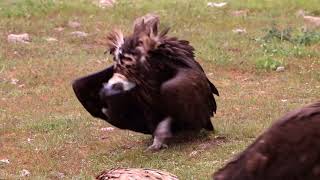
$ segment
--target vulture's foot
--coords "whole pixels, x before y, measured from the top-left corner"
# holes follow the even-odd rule
[[[166,118],[158,124],[156,129],[154,133],[154,137],[153,144],[147,148],[147,151],[157,151],[161,149],[161,148],[165,148],[169,147],[165,144],[166,140],[172,137],[171,128],[171,123],[172,119],[169,117]]]
[[[164,148],[168,148],[168,145],[164,144],[164,142],[163,142],[156,137],[155,137],[152,145],[149,146],[146,151],[154,151],[152,152],[156,151],[160,151],[159,150]]]

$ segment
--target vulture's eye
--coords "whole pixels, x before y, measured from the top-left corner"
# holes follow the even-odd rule
[[[133,61],[133,59],[129,57],[125,57],[120,60],[125,61],[129,62]]]
[[[143,41],[141,40],[138,41],[138,46],[142,46],[143,45]]]

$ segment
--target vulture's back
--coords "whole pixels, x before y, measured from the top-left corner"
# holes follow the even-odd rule
[[[219,180],[240,180],[244,179],[249,180],[253,179],[266,180],[280,180],[284,179],[293,180],[313,180],[320,179],[320,102],[318,102],[294,111],[290,112],[278,121],[264,133],[251,145],[236,158],[214,174],[214,179]]]

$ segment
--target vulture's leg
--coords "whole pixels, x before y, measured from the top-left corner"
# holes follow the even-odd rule
[[[153,135],[154,136],[153,143],[152,145],[147,148],[147,150],[156,151],[161,149],[162,148],[166,148],[168,147],[165,143],[168,138],[172,137],[171,128],[171,124],[172,120],[171,117],[168,117],[166,118],[158,124],[156,129]]]

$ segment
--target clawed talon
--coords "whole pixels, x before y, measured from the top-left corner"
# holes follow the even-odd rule
[[[171,118],[169,117],[159,123],[153,135],[153,144],[146,149],[146,151],[158,151],[163,148],[168,148],[168,145],[165,144],[166,140],[172,136],[171,131],[170,133]]]
[[[164,148],[168,148],[168,145],[164,144],[153,144],[149,146],[146,150],[147,151],[155,152],[160,150]]]

